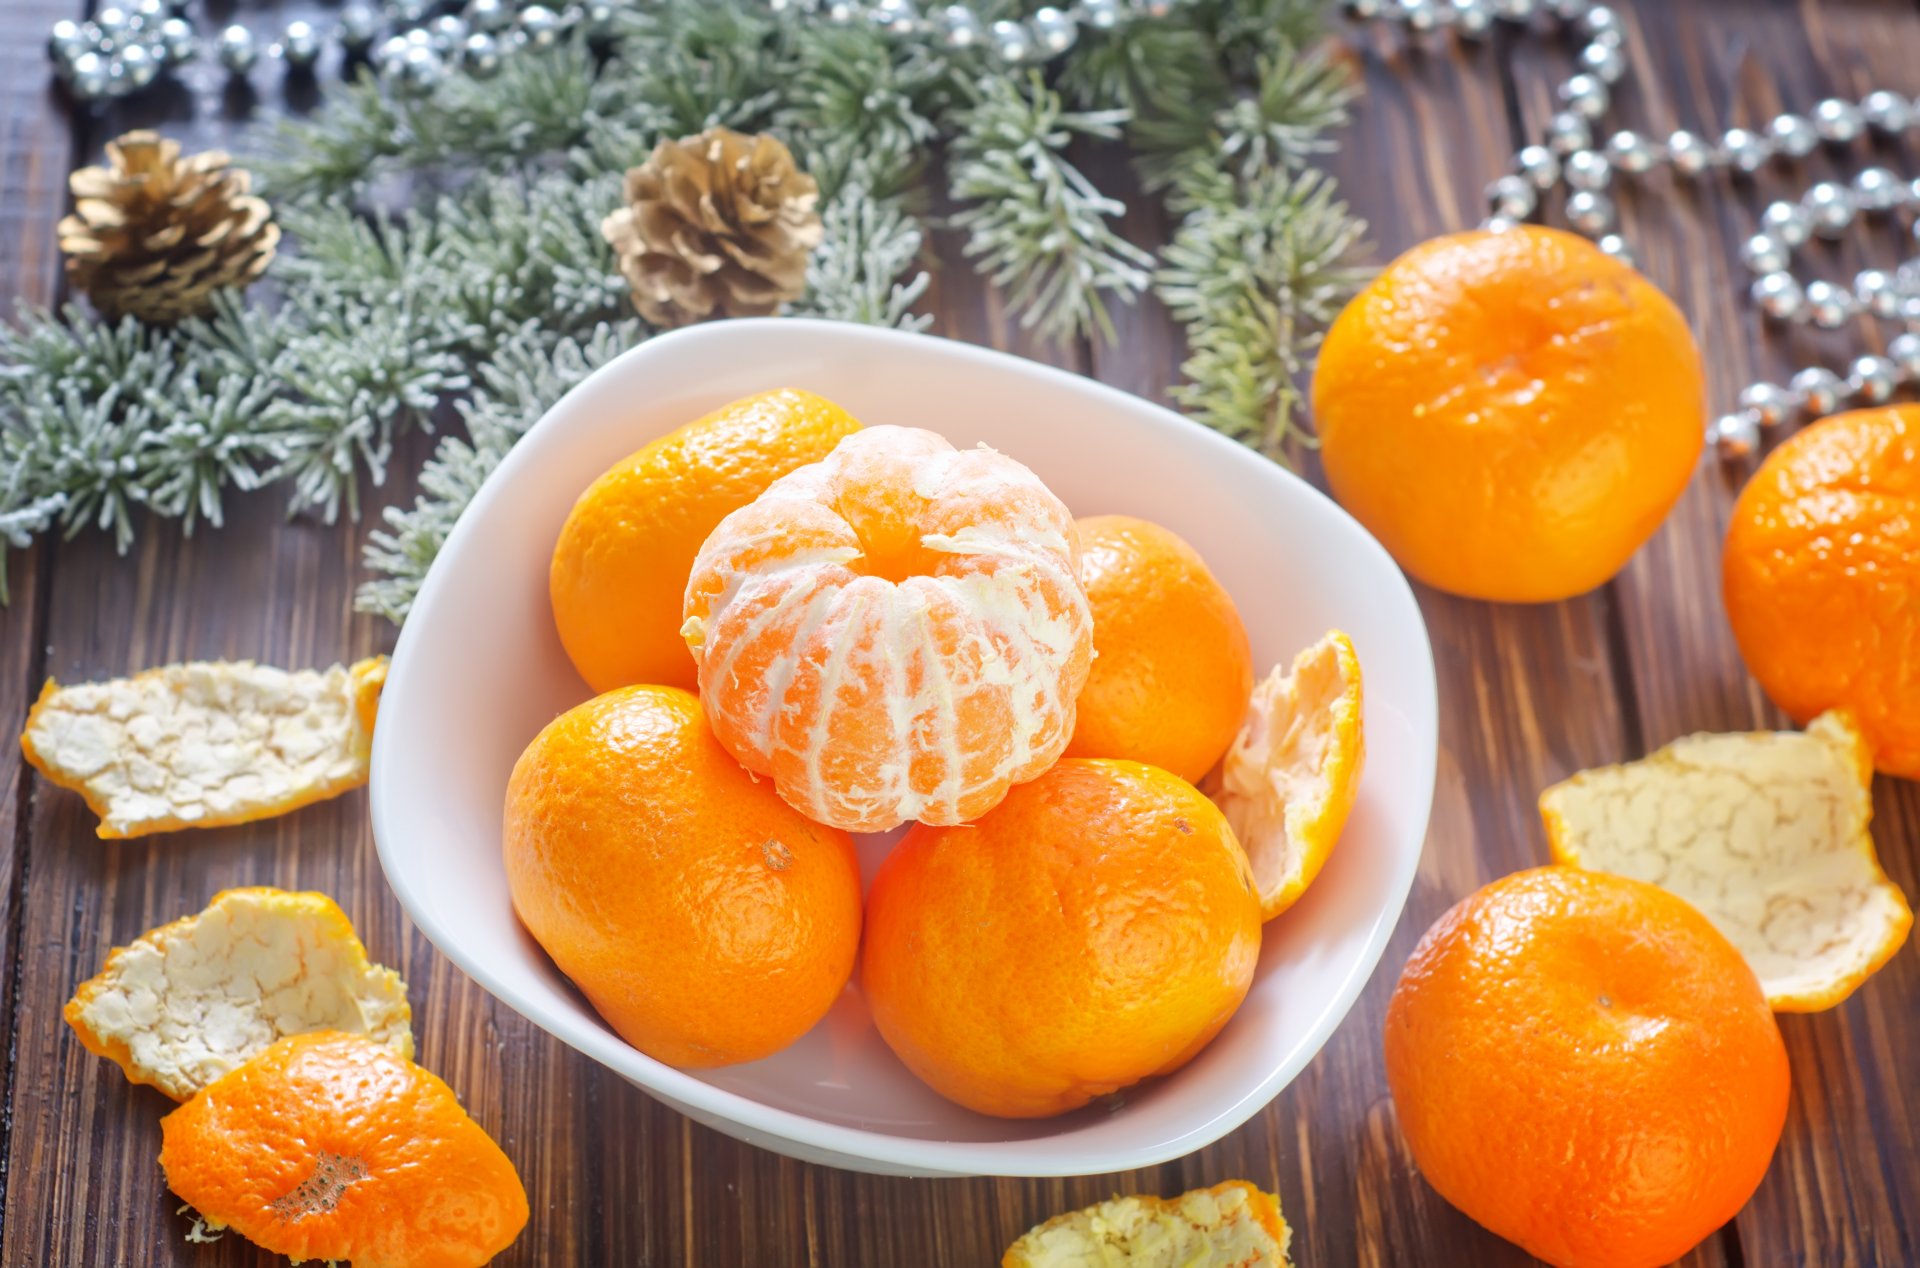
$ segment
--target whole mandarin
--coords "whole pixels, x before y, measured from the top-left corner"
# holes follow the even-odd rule
[[[942,1095],[976,1111],[1010,1118],[1055,1115],[1187,1063],[1228,1022],[1250,987],[1260,945],[1261,911],[1246,859],[1221,813],[1191,785],[1160,769],[1133,762],[1066,759],[1032,782],[1015,787],[1003,802],[971,825],[912,828],[884,862],[870,890],[862,962],[862,987],[879,1032],[910,1069]]]
[[[1504,232],[1477,231],[1432,239],[1401,255],[1349,304],[1329,330],[1312,380],[1312,400],[1327,478],[1335,495],[1414,577],[1445,591],[1497,601],[1544,602],[1583,593],[1610,579],[1655,531],[1688,483],[1703,446],[1705,419],[1702,359],[1686,323],[1673,303],[1635,270],[1572,234],[1525,224]]]
[[[1801,724],[1829,709],[1849,710],[1867,739],[1879,771],[1906,778],[1920,778],[1920,559],[1920,405],[1909,404],[1837,415],[1806,427],[1775,448],[1745,487],[1734,507],[1723,552],[1723,592],[1728,615],[1743,658],[1772,700]]]
[[[714,740],[695,696],[672,687],[635,686],[604,694],[561,715],[535,738],[515,765],[507,792],[503,838],[510,892],[521,922],[614,1029],[641,1052],[680,1067],[708,1067],[758,1059],[786,1047],[826,1015],[847,983],[858,948],[861,906],[857,859],[847,834],[809,821],[745,772]]]
[[[654,441],[612,466],[581,494],[563,526],[554,549],[549,576],[550,599],[559,636],[578,673],[596,693],[639,682],[695,688],[695,664],[680,635],[682,601],[696,553],[709,534],[731,512],[751,502],[782,475],[825,456],[860,425],[838,405],[805,391],[782,389],[737,400]]]
[[[1075,521],[1080,548],[1079,576],[1093,614],[1095,659],[1087,683],[1078,697],[1075,728],[1065,755],[1130,759],[1156,766],[1196,783],[1221,759],[1244,723],[1254,684],[1249,638],[1233,600],[1191,545],[1165,527],[1134,517],[1109,514]]]
[[[1420,1171],[1443,1197],[1485,1227],[1560,1268],[1653,1268],[1676,1259],[1731,1218],[1759,1186],[1784,1125],[1790,1081],[1784,1045],[1757,978],[1734,947],[1698,910],[1656,886],[1604,873],[1548,866],[1494,881],[1456,905],[1428,930],[1411,957],[1390,1000],[1385,1029],[1386,1071],[1401,1129]]]

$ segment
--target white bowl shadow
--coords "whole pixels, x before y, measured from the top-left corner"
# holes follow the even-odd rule
[[[404,908],[435,945],[487,990],[552,1034],[701,1122],[783,1154],[856,1169],[907,1175],[1076,1175],[1138,1168],[1188,1153],[1232,1130],[1272,1099],[1325,1044],[1375,967],[1413,881],[1432,797],[1436,751],[1435,675],[1425,627],[1408,585],[1381,546],[1324,495],[1248,450],[1162,408],[1075,375],[962,343],[863,327],[785,318],[716,323],[648,340],[597,372],[552,409],[512,451],[461,518],[425,581],[397,645],[374,742],[371,811],[381,863]],[[1029,465],[1080,515],[1122,510],[1161,522],[1190,540],[1236,598],[1262,672],[1335,625],[1353,636],[1366,675],[1367,764],[1354,814],[1334,855],[1305,899],[1266,928],[1256,985],[1228,1028],[1187,1068],[1074,1114],[1047,1120],[998,1120],[953,1106],[914,1079],[876,1036],[853,989],[821,1024],[789,1049],[759,1062],[711,1071],[677,1071],[630,1048],[603,1023],[514,919],[499,853],[503,792],[514,759],[545,722],[591,694],[566,661],[549,614],[546,580],[552,541],[579,491],[622,455],[725,401],[778,386],[801,386],[838,401],[864,422],[927,426],[958,444],[988,443]],[[885,842],[862,842],[869,870]]]

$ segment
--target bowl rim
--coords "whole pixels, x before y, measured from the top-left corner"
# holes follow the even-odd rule
[[[1437,686],[1429,632],[1408,581],[1382,545],[1343,508],[1294,472],[1270,462],[1270,471],[1347,522],[1357,536],[1356,548],[1373,554],[1415,617],[1410,634],[1417,648],[1412,722],[1414,779],[1402,792],[1418,797],[1416,845],[1388,880],[1388,901],[1376,911],[1361,950],[1304,1043],[1239,1097],[1156,1144],[1133,1150],[1034,1148],[1051,1137],[985,1141],[919,1138],[826,1122],[707,1082],[632,1048],[602,1025],[588,1025],[508,986],[419,900],[394,829],[399,792],[382,779],[391,731],[376,726],[371,757],[370,814],[376,850],[388,884],[409,918],[438,950],[489,994],[570,1047],[701,1122],[720,1120],[742,1128],[757,1145],[775,1137],[815,1156],[823,1152],[920,1174],[1034,1177],[1097,1175],[1158,1164],[1194,1152],[1240,1126],[1276,1097],[1321,1051],[1346,1018],[1377,967],[1402,913],[1424,848],[1437,772]],[[1225,436],[1152,401],[1080,374],[979,345],[923,333],[800,317],[775,317],[714,322],[652,336],[626,349],[574,385],[520,437],[461,513],[421,584],[392,654],[382,711],[407,701],[411,686],[404,668],[419,649],[420,614],[431,610],[448,573],[443,561],[458,557],[465,540],[523,470],[533,467],[595,383],[629,374],[631,363],[691,349],[696,343],[800,334],[846,341],[849,355],[913,348],[958,360],[977,372],[1038,378],[1127,411],[1147,410],[1158,424],[1180,429],[1183,440],[1244,461],[1257,455]]]

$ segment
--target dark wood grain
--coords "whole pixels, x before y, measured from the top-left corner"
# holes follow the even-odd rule
[[[378,873],[360,793],[272,823],[121,844],[97,842],[79,800],[22,779],[11,747],[0,750],[0,950],[9,1044],[0,1266],[274,1263],[235,1239],[191,1248],[154,1163],[164,1099],[83,1052],[58,1018],[59,1005],[111,946],[191,909],[224,885],[262,883],[325,889],[343,902],[373,952],[410,981],[421,1052],[519,1164],[533,1204],[530,1228],[501,1264],[950,1268],[990,1264],[1021,1229],[1055,1212],[1126,1190],[1174,1191],[1237,1174],[1279,1188],[1305,1265],[1518,1265],[1531,1261],[1451,1209],[1420,1179],[1398,1135],[1380,1064],[1380,1021],[1397,969],[1431,919],[1484,880],[1545,860],[1534,802],[1540,788],[1582,766],[1628,757],[1687,730],[1777,722],[1741,668],[1716,600],[1718,544],[1736,480],[1709,466],[1664,530],[1613,586],[1563,605],[1504,608],[1422,591],[1441,684],[1441,767],[1428,844],[1407,910],[1375,978],[1327,1048],[1270,1107],[1228,1138],[1185,1159],[1135,1173],[1059,1180],[905,1181],[810,1166],[748,1147],[687,1121],[531,1026],[461,976],[405,920]],[[95,535],[11,561],[16,603],[0,619],[0,721],[14,724],[43,675],[82,680],[200,655],[316,665],[384,649],[392,632],[349,611],[363,527],[286,520],[271,493],[234,501],[227,529],[192,537],[153,527],[126,559]],[[1920,1262],[1920,1098],[1912,1075],[1920,974],[1909,951],[1840,1011],[1784,1021],[1796,1075],[1788,1138],[1762,1191],[1739,1219],[1684,1261],[1690,1265],[1902,1265]],[[1480,187],[1542,123],[1569,54],[1549,41],[1509,34],[1479,47],[1358,30],[1343,38],[1369,91],[1330,166],[1373,229],[1381,258],[1482,215]],[[1911,4],[1644,0],[1630,9],[1633,80],[1610,124],[1722,127],[1874,84],[1919,91],[1920,18]],[[217,91],[218,72],[196,67],[192,85],[69,127],[44,94],[39,47],[47,23],[80,0],[7,0],[0,21],[0,291],[50,297],[56,272],[51,238],[66,164],[121,127],[154,120],[195,147],[230,143],[245,113],[291,105],[273,69],[255,72],[255,98]],[[1716,183],[1691,191],[1660,177],[1623,196],[1627,226],[1649,273],[1679,299],[1698,329],[1720,402],[1751,377],[1842,354],[1856,336],[1779,339],[1745,307],[1734,247],[1758,216],[1757,194]],[[931,243],[936,282],[927,302],[941,332],[1057,362],[1151,396],[1177,373],[1178,336],[1152,301],[1117,311],[1114,345],[1048,347],[1019,332],[943,231]],[[1920,792],[1885,780],[1877,798],[1881,851],[1896,882],[1920,894]],[[406,500],[427,439],[407,440],[374,504]],[[1834,275],[1894,251],[1885,239],[1835,254]],[[1128,231],[1158,240],[1166,226],[1144,200],[1128,215]],[[1825,157],[1766,179],[1793,189],[1832,168]],[[309,4],[248,6],[239,16],[260,28]],[[1113,154],[1091,153],[1104,184],[1123,174]],[[1891,150],[1885,161],[1912,173],[1914,155]]]

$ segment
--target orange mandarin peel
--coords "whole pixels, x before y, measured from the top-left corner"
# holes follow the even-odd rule
[[[1296,902],[1316,877],[1337,844],[1356,798],[1364,759],[1362,668],[1350,638],[1333,630],[1255,686],[1246,723],[1208,786],[1247,854],[1262,903],[1263,917],[1271,920]]]
[[[1880,869],[1870,833],[1872,757],[1852,717],[1836,710],[1816,718],[1805,731],[1694,735],[1678,740],[1638,761],[1587,771],[1546,790],[1539,800],[1554,861],[1655,883],[1697,907],[1741,952],[1758,977],[1772,1009],[1802,1013],[1835,1007],[1891,957],[1907,939],[1913,917],[1905,897]]]
[[[751,772],[771,777],[781,797],[816,821],[851,831],[881,831],[910,820],[946,825],[969,821],[995,806],[1011,786],[1037,777],[1061,755],[1075,727],[1075,703],[1092,661],[1092,618],[1077,572],[1072,520],[1065,507],[1026,467],[988,448],[959,450],[930,431],[881,425],[844,438],[827,458],[782,477],[754,502],[728,516],[702,546],[686,590],[682,633],[698,667],[702,697],[718,740]]]
[[[406,1059],[414,1053],[405,983],[393,971],[371,963],[344,912],[326,895],[262,888],[223,890],[204,911],[154,929],[112,952],[100,973],[79,987],[63,1014],[87,1049],[118,1064],[131,1082],[153,1086],[176,1100],[185,1100],[288,1035],[319,1030],[352,1031]]]
[[[194,1240],[228,1229],[292,1261],[350,1262],[354,1268],[480,1268],[514,1241],[530,1216],[526,1194],[513,1165],[485,1131],[467,1115],[446,1083],[408,1060],[359,1036],[320,1032],[286,1038],[213,1083],[163,1118],[160,1162],[168,1185],[197,1215]]]
[[[1149,1196],[1120,1197],[1053,1218],[1029,1231],[1006,1252],[1000,1268],[1289,1268],[1288,1250],[1292,1236],[1276,1197],[1245,1181],[1233,1180],[1166,1199]]]
[[[127,678],[62,687],[49,680],[30,712],[21,742],[25,758],[54,784],[80,793],[101,821],[97,835],[110,840],[187,828],[223,826],[271,818],[361,785],[368,777],[372,730],[388,664],[384,656],[322,671],[291,671],[245,662],[196,662],[155,669]]]

